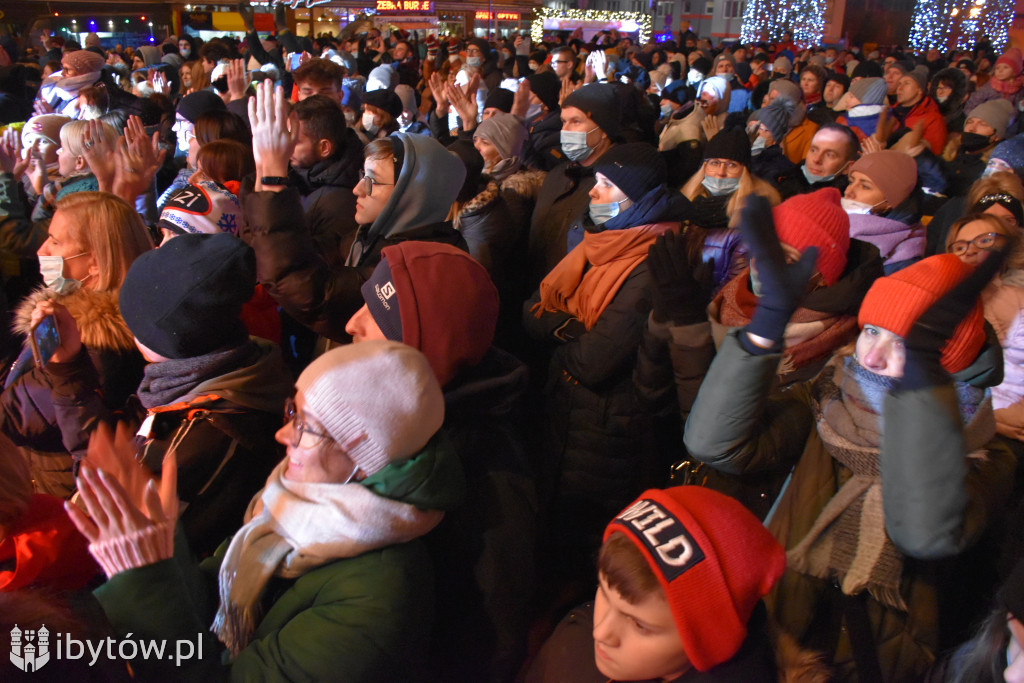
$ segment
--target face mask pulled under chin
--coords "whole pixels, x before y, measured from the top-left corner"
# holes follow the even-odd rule
[[[829,182],[833,180],[838,173],[826,176],[819,176],[812,173],[807,169],[806,165],[801,167],[801,169],[803,174],[808,183],[812,185],[818,183]]]
[[[737,190],[740,180],[739,178],[721,178],[709,176],[705,176],[702,182],[702,186],[713,196],[722,196],[731,194]]]
[[[80,288],[84,282],[71,278],[67,278],[63,276],[65,258],[60,256],[47,256],[39,255],[40,272],[45,286],[58,294],[67,294]],[[89,254],[84,252],[68,258],[68,260]]]
[[[843,197],[841,200],[841,205],[844,211],[849,215],[867,215],[877,206],[883,202],[881,202],[871,205]]]
[[[572,162],[579,162],[587,158],[594,151],[587,143],[587,136],[591,131],[586,132],[578,131],[570,131],[562,130],[560,133],[560,144],[563,152]]]

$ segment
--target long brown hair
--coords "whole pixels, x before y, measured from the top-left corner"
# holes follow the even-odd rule
[[[58,201],[56,209],[68,218],[70,238],[84,250],[93,254],[99,270],[94,288],[99,291],[117,293],[120,288],[129,268],[137,257],[154,247],[149,233],[137,211],[126,202],[115,195],[103,192],[76,192]]]

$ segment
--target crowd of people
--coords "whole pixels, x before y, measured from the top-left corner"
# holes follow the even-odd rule
[[[615,31],[479,38],[387,31],[361,18],[336,35],[295,36],[279,3],[272,34],[257,33],[252,6],[241,3],[246,39],[178,37],[125,50],[89,34],[82,46],[45,30],[0,38],[0,347],[5,369],[0,415],[0,634],[21,652],[22,633],[63,632],[79,639],[196,642],[200,657],[151,659],[116,653],[100,664],[58,656],[36,675],[88,680],[615,681],[1024,681],[1024,253],[1024,66],[1019,48],[940,52],[795,44],[789,33],[772,42],[714,44],[688,30],[649,44]]]

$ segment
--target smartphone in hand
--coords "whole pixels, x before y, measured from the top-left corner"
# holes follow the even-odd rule
[[[32,353],[36,366],[42,366],[49,362],[56,350],[60,345],[60,339],[55,318],[50,315],[45,317],[33,331],[29,339]]]

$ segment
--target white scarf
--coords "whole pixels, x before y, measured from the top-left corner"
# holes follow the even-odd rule
[[[246,647],[259,619],[260,598],[270,577],[296,578],[317,567],[337,559],[354,557],[373,550],[410,541],[424,535],[440,523],[444,513],[438,510],[422,510],[410,505],[379,496],[360,484],[307,483],[291,481],[282,477],[288,464],[286,458],[271,473],[263,490],[254,497],[245,514],[245,523],[232,539],[219,571],[220,604],[212,629],[234,657]]]

